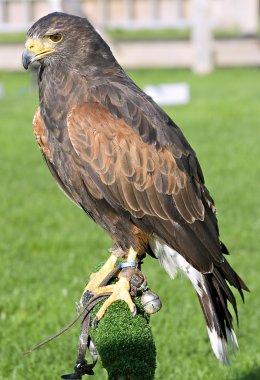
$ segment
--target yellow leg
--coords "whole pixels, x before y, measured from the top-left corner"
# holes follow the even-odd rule
[[[112,253],[106,262],[100,269],[98,272],[91,274],[89,283],[88,283],[83,292],[83,294],[87,291],[97,293],[97,288],[98,290],[101,283],[105,278],[115,267],[118,257],[113,253]]]
[[[127,262],[134,262],[136,261],[137,253],[132,247],[130,247],[127,258]]]
[[[108,307],[114,302],[118,300],[122,300],[126,302],[130,310],[135,316],[136,308],[129,293],[130,289],[130,284],[128,279],[124,275],[124,273],[120,273],[118,282],[114,284],[100,287],[99,285],[103,280],[113,269],[117,260],[116,256],[112,254],[108,260],[100,270],[92,275],[89,283],[86,287],[83,293],[87,291],[91,291],[95,294],[102,294],[111,292],[111,294],[101,307],[96,315],[95,321],[97,321],[101,319],[105,313]],[[128,254],[126,262],[129,263],[136,261],[137,254],[131,246]]]
[[[104,315],[109,306],[114,302],[120,300],[122,300],[126,302],[130,310],[135,316],[136,312],[136,307],[132,300],[132,299],[129,292],[130,288],[130,285],[128,279],[123,277],[120,277],[117,283],[109,286],[110,290],[108,291],[112,290],[112,293],[110,297],[106,300],[97,313],[95,319],[97,321],[99,321]],[[104,287],[107,291],[106,287]]]

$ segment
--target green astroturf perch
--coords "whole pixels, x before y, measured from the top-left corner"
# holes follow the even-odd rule
[[[117,301],[111,305],[102,319],[99,323],[97,328],[92,328],[90,334],[95,344],[102,361],[103,367],[108,371],[108,380],[153,380],[156,367],[156,350],[150,326],[150,315],[159,311],[161,307],[161,303],[157,295],[148,289],[146,280],[139,268],[126,268],[122,270],[128,271],[128,275],[130,279],[131,291],[136,307],[136,315],[134,319],[125,302]],[[94,307],[94,315],[99,311],[100,303]]]
[[[111,305],[97,327],[88,327],[86,332],[83,319],[81,335],[79,341],[78,357],[74,369],[75,372],[67,375],[63,375],[62,378],[68,380],[81,380],[83,375],[94,375],[94,368],[99,354],[103,366],[106,370],[108,374],[108,380],[153,380],[156,367],[156,349],[149,323],[150,317],[144,310],[139,297],[135,297],[134,301],[137,309],[137,313],[134,319],[125,302],[117,301]],[[86,359],[86,348],[88,347],[94,363],[89,364]],[[101,301],[94,308],[94,312],[98,312]],[[92,321],[89,319],[88,324]]]
[[[38,63],[38,82],[40,103],[33,120],[34,133],[48,168],[63,192],[96,223],[106,231],[114,242],[109,257],[103,266],[93,275],[83,291],[80,303],[83,310],[86,305],[86,296],[106,298],[94,315],[93,326],[97,326],[113,303],[120,300],[125,302],[133,317],[137,315],[137,307],[133,300],[133,289],[134,271],[140,270],[141,262],[147,253],[154,258],[153,265],[161,265],[173,279],[179,270],[190,280],[197,294],[205,319],[210,342],[215,356],[225,364],[229,363],[229,346],[235,349],[238,345],[233,326],[233,319],[229,310],[230,304],[238,316],[236,300],[229,286],[236,288],[244,300],[243,291],[249,289],[225,258],[229,251],[220,238],[214,202],[205,184],[203,174],[195,152],[173,120],[146,94],[132,81],[116,60],[107,44],[85,18],[56,12],[41,18],[28,31],[22,60],[25,70],[32,64]],[[107,276],[117,268],[119,257],[121,261],[115,284],[107,282]],[[79,347],[80,365],[87,341],[83,339],[83,345]],[[83,323],[82,338],[89,318],[87,313]],[[130,328],[127,319],[124,330]]]
[[[127,305],[121,301],[117,301],[111,305],[97,326],[96,323],[96,317],[91,318],[91,313],[97,314],[104,301],[98,295],[94,295],[87,292],[84,294],[82,303],[83,309],[80,314],[82,318],[81,333],[79,339],[78,355],[74,369],[74,373],[62,376],[63,379],[70,380],[81,379],[83,375],[94,375],[93,369],[97,361],[97,357],[99,353],[103,366],[108,371],[108,379],[113,380],[153,380],[156,366],[156,351],[151,329],[149,323],[150,319],[149,315],[159,311],[161,307],[161,303],[158,296],[148,289],[146,280],[140,269],[126,267],[122,269],[120,263],[101,285],[104,285],[118,282],[117,275],[121,269],[128,277],[131,285],[130,292],[133,298],[136,308],[136,314],[134,319]],[[89,364],[86,359],[86,351],[88,347],[93,363]]]
[[[111,305],[104,317],[100,322],[97,329],[93,329],[91,333],[102,362],[103,367],[108,371],[108,380],[153,380],[154,378],[156,363],[156,351],[151,329],[149,323],[149,317],[143,311],[139,300],[137,298],[137,314],[134,319],[125,302],[119,301]]]

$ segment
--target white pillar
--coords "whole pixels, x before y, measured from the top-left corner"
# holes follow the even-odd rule
[[[84,10],[83,12],[81,1],[79,0],[61,0],[61,5],[63,12],[70,14],[77,15],[75,16],[85,17]]]
[[[99,20],[99,27],[102,29],[108,24],[110,19],[109,8],[109,4],[107,0],[98,0],[98,4]]]
[[[159,1],[157,0],[150,0],[151,15],[151,19],[155,20],[159,18],[160,13],[159,6]]]
[[[193,71],[199,74],[204,74],[208,73],[212,71],[214,67],[213,56],[213,39],[212,35],[211,0],[193,0],[192,27],[192,41],[194,54],[193,61]]]
[[[61,0],[49,0],[48,3],[49,3],[50,11],[51,12],[59,11],[60,12],[62,11]]]
[[[183,0],[177,0],[177,18],[179,19],[183,19],[184,15],[184,4]]]
[[[133,1],[131,0],[124,0],[123,5],[124,3],[124,20],[126,23],[132,20],[133,16]]]
[[[257,0],[248,0],[244,1],[240,0],[237,5],[239,8],[240,23],[243,34],[253,35],[257,33],[259,25],[259,1]]]
[[[2,23],[7,22],[8,18],[8,5],[6,1],[1,1],[0,4],[0,22]]]

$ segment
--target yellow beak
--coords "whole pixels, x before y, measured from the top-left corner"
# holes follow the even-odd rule
[[[33,62],[41,59],[55,51],[55,49],[51,47],[48,41],[43,39],[35,40],[37,39],[28,38],[25,45],[25,50],[23,51],[22,60],[23,65],[26,70],[28,69],[29,65]]]

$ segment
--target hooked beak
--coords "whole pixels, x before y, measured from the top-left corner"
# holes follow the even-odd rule
[[[36,55],[32,52],[31,52],[28,50],[24,50],[22,56],[22,61],[23,67],[27,70],[29,66],[35,59]]]
[[[23,52],[22,57],[22,61],[23,67],[27,70],[30,64],[41,59],[55,51],[55,49],[50,47],[51,46],[46,46],[43,40],[37,40],[30,38],[28,38],[25,45],[25,49]]]

